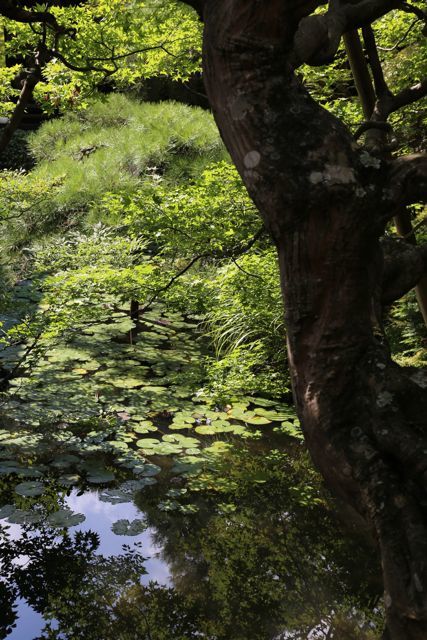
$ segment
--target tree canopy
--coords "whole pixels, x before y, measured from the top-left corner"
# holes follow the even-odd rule
[[[202,425],[186,405],[171,423],[207,436],[226,432],[250,438],[248,427],[278,421],[282,408],[262,410],[262,402],[290,401],[290,385],[306,444],[327,485],[370,529],[381,554],[384,586],[385,640],[419,640],[427,635],[426,423],[427,399],[422,338],[416,338],[415,323],[398,325],[414,301],[398,302],[415,287],[420,310],[427,319],[425,204],[427,197],[426,129],[427,63],[425,44],[427,16],[423,2],[394,0],[264,0],[153,0],[142,2],[29,3],[2,2],[7,66],[2,69],[1,95],[7,120],[0,146],[5,149],[32,98],[51,116],[70,111],[64,118],[50,121],[28,141],[37,165],[28,173],[6,172],[0,195],[8,256],[20,257],[4,270],[4,279],[16,280],[16,271],[34,281],[42,303],[31,316],[19,315],[3,339],[10,349],[25,341],[38,356],[49,356],[34,373],[39,385],[54,358],[72,362],[65,376],[96,376],[102,383],[101,405],[111,407],[107,386],[119,376],[131,388],[143,387],[141,380],[126,376],[122,368],[88,358],[84,339],[72,353],[48,352],[55,340],[74,338],[76,326],[88,335],[112,335],[106,313],[127,327],[131,360],[154,367],[160,351],[137,355],[138,322],[157,322],[149,314],[155,302],[167,303],[175,313],[203,314],[203,334],[217,350],[204,360],[207,382],[198,398],[214,397],[223,415],[211,426],[210,408],[200,409]],[[140,105],[122,96],[104,96],[112,90],[138,89],[152,76],[186,79],[200,70],[202,47],[204,81],[211,109],[227,151],[217,136],[209,114],[174,104]],[[142,453],[188,452],[183,464],[193,464],[199,444],[168,433],[162,441],[151,438],[141,445]],[[157,364],[155,376],[164,375],[177,393],[189,394],[180,353],[172,355],[178,375]],[[150,399],[152,412],[160,413],[159,384],[137,394]],[[248,394],[241,404],[231,395],[239,388],[247,394],[261,392],[261,409]],[[23,370],[23,359],[15,353],[5,382]],[[299,435],[297,418],[282,425],[288,435]],[[278,270],[285,309],[285,329],[280,316]],[[167,392],[167,419],[178,410]],[[99,403],[91,386],[90,412]],[[21,397],[32,402],[31,390],[25,388]],[[282,348],[286,330],[288,353]]]

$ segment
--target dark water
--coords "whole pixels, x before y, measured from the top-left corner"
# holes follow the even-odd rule
[[[123,545],[129,542],[129,537],[114,534],[111,530],[111,525],[120,518],[134,519],[141,516],[140,510],[132,503],[125,503],[114,505],[99,500],[98,493],[94,491],[79,495],[74,489],[66,501],[67,505],[75,512],[84,514],[86,518],[85,522],[69,529],[69,533],[72,537],[76,531],[95,532],[99,535],[99,544],[94,553],[108,557],[117,557],[123,555]],[[164,586],[171,584],[171,579],[167,563],[161,559],[161,547],[158,547],[153,539],[153,530],[148,529],[141,534],[132,538],[132,542],[141,544],[146,558],[145,567],[147,574],[141,575],[141,584],[147,584],[151,579]],[[2,637],[14,640],[32,639],[39,636],[45,625],[42,611],[37,611],[29,605],[25,598],[18,597],[15,602],[17,615],[16,626],[7,634],[2,630]],[[1,522],[8,527],[6,536],[11,540],[20,539],[23,533],[23,526]],[[24,556],[15,558],[16,563],[23,563],[28,559]],[[53,623],[54,628],[59,626]]]
[[[172,481],[163,472],[156,483],[135,492],[131,501],[114,504],[105,500],[104,487],[97,490],[69,489],[62,499],[71,510],[86,517],[83,523],[63,529],[42,524],[12,524],[2,521],[0,560],[2,565],[0,637],[12,640],[30,640],[54,638],[70,640],[144,639],[149,640],[205,638],[230,640],[288,638],[372,638],[376,635],[351,635],[351,628],[368,630],[374,625],[379,589],[375,554],[349,526],[344,531],[320,490],[308,481],[305,453],[270,452],[267,456],[245,450],[229,453],[229,466],[210,470],[188,481]],[[143,530],[135,535],[123,535],[112,530],[120,520],[138,521]],[[37,506],[38,497],[32,499],[32,509],[49,509],[48,502]],[[342,625],[351,627],[349,636],[341,634]],[[335,635],[326,636],[332,625],[337,629]],[[110,489],[109,500],[120,487]]]
[[[0,358],[12,377],[0,400],[0,639],[17,640],[261,640],[295,639],[372,640],[379,637],[381,623],[379,570],[375,551],[364,539],[358,524],[338,514],[307,459],[293,407],[264,397],[238,397],[221,404],[199,391],[203,383],[203,351],[196,339],[195,326],[181,316],[156,309],[129,343],[130,322],[123,310],[99,325],[85,326],[66,342],[46,349],[29,370],[21,365],[22,345],[5,349]]]

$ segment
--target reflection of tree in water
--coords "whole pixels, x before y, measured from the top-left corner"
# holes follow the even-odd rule
[[[6,637],[7,629],[14,617],[12,606],[15,597],[22,597],[48,620],[56,619],[57,631],[48,624],[38,640],[61,638],[69,640],[189,640],[202,637],[212,640],[267,640],[279,637],[284,628],[296,630],[289,637],[307,640],[310,629],[332,618],[335,628],[341,612],[340,628],[328,637],[349,640],[373,638],[350,623],[347,614],[354,606],[359,611],[370,606],[377,593],[376,562],[369,551],[341,536],[337,524],[314,487],[315,479],[300,460],[294,463],[281,454],[254,458],[246,453],[229,458],[227,468],[206,473],[193,483],[193,491],[187,493],[182,501],[197,503],[199,511],[192,515],[164,513],[156,507],[166,489],[160,485],[140,494],[138,501],[156,532],[157,541],[162,545],[174,579],[174,589],[151,583],[144,587],[139,580],[145,573],[143,551],[139,546],[125,548],[120,557],[106,557],[95,554],[100,542],[94,532],[60,536],[50,529],[34,530],[27,526],[20,541],[10,541],[5,530],[1,530],[0,555],[2,564],[0,637]],[[27,560],[23,565],[15,561],[23,555]]]
[[[20,540],[10,540],[5,527],[0,530],[0,558],[2,566],[2,586],[7,600],[1,602],[2,615],[6,610],[8,619],[14,618],[11,605],[16,596],[23,598],[48,620],[54,618],[58,620],[60,630],[68,638],[103,638],[103,626],[109,625],[109,613],[113,617],[119,592],[139,583],[140,576],[144,573],[144,559],[138,551],[134,552],[129,551],[120,557],[107,558],[94,554],[100,543],[97,534],[78,532],[72,537],[66,534],[60,536],[53,529],[42,529],[35,532],[33,527],[26,525]],[[0,625],[2,637],[6,637],[7,628],[3,616]],[[45,638],[56,637],[55,632],[46,632]]]
[[[187,602],[198,603],[203,614],[197,625],[205,637],[231,640],[265,640],[276,637],[285,629],[293,629],[292,638],[308,639],[310,630],[329,620],[341,628],[327,637],[345,640],[348,626],[348,640],[371,637],[347,621],[348,613],[355,607],[360,613],[376,602],[381,585],[378,581],[378,565],[374,552],[347,530],[344,538],[339,524],[317,488],[318,481],[301,454],[292,456],[276,453],[254,456],[246,450],[231,455],[217,472],[207,473],[192,484],[199,489],[198,514],[190,516],[182,514],[172,518],[155,508],[142,503],[150,523],[156,530],[156,541],[163,549],[163,555],[169,565],[177,593],[184,594]]]
[[[179,599],[171,589],[159,587],[153,583],[146,587],[140,585],[141,576],[145,574],[144,559],[139,544],[124,548],[124,554],[117,557],[106,557],[95,554],[99,544],[98,536],[91,532],[77,532],[72,537],[67,534],[60,536],[51,529],[34,530],[30,525],[26,525],[21,540],[10,540],[5,528],[0,529],[0,559],[2,566],[2,580],[0,584],[0,604],[2,616],[0,623],[0,638],[6,638],[17,618],[13,603],[16,597],[21,597],[47,620],[55,620],[53,629],[48,621],[44,630],[35,640],[52,640],[56,638],[71,640],[147,640],[180,638],[184,639],[196,637],[196,628],[193,620],[198,618],[199,612],[193,612],[191,607],[181,606]],[[159,628],[151,627],[154,622]]]

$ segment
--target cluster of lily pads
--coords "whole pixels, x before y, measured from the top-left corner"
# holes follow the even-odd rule
[[[101,490],[100,499],[114,503],[130,501],[134,492],[155,483],[155,478],[166,466],[169,474],[183,476],[197,473],[216,456],[229,448],[234,438],[259,438],[264,430],[300,437],[298,424],[292,408],[271,399],[253,397],[231,398],[229,405],[218,407],[210,396],[199,389],[203,381],[203,348],[197,338],[196,325],[178,313],[168,313],[160,307],[144,315],[138,329],[125,311],[117,311],[106,321],[82,327],[70,340],[47,348],[35,366],[12,379],[9,388],[1,397],[3,421],[0,430],[0,476],[13,474],[24,480],[15,489],[19,495],[36,497],[44,493],[44,478],[53,474],[61,486],[122,484]],[[51,526],[74,526],[82,516],[62,509],[47,520]],[[10,523],[37,519],[37,512],[26,513],[7,504],[0,512]],[[11,347],[0,354],[3,368],[15,370],[25,347]],[[123,522],[114,527],[115,531],[139,532],[143,524]],[[171,494],[160,506],[165,510],[172,509],[177,497]]]

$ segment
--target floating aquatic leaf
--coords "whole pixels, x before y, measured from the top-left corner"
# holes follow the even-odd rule
[[[106,490],[99,494],[99,499],[104,502],[108,502],[112,504],[126,503],[130,502],[130,498],[128,493],[121,491],[117,489],[113,489],[111,490]]]
[[[131,494],[136,491],[138,491],[148,486],[151,486],[157,483],[157,480],[153,477],[144,477],[137,480],[130,480],[121,485],[120,490],[124,492]]]
[[[271,420],[266,417],[257,415],[253,416],[252,416],[244,418],[244,420],[247,424],[256,425],[263,425],[270,424]],[[279,417],[274,419],[279,420]]]
[[[210,446],[205,448],[203,451],[204,454],[211,454],[218,455],[222,454],[228,450],[232,447],[231,443],[226,442],[218,440],[217,440]]]
[[[17,509],[7,518],[10,523],[15,524],[23,525],[28,524],[35,524],[39,523],[42,519],[42,514],[31,510],[25,510]]]
[[[157,475],[161,472],[161,468],[157,465],[153,464],[145,464],[142,469],[140,473],[138,473],[138,475],[142,475],[148,478]]]
[[[144,520],[140,519],[135,519],[132,521],[125,519],[121,519],[113,523],[111,529],[116,535],[129,536],[135,536],[139,535],[145,531],[148,525]]]
[[[228,413],[228,418],[233,418],[237,420],[242,420],[246,421],[247,418],[256,416],[255,415],[255,413],[251,412],[247,412],[244,410],[246,409],[233,407]]]
[[[154,454],[159,455],[164,455],[166,456],[181,453],[183,449],[183,447],[179,445],[170,443],[162,443],[155,449]]]
[[[58,483],[64,486],[72,486],[76,485],[80,482],[81,478],[78,474],[65,474],[67,475],[63,475],[58,478]]]
[[[226,412],[218,411],[207,409],[204,413],[203,415],[213,421],[220,420],[226,420],[230,417],[229,416]],[[195,415],[194,412],[193,415]]]
[[[200,445],[200,441],[196,438],[188,437],[181,434],[168,434],[163,436],[163,441],[173,443],[179,444],[182,448],[196,448]]]
[[[170,500],[165,500],[158,503],[158,508],[163,511],[172,511],[180,509],[180,505],[177,501],[169,499]]]
[[[89,483],[94,484],[101,484],[108,483],[114,480],[116,476],[111,472],[106,470],[104,471],[100,471],[96,473],[90,474],[87,479]]]
[[[217,428],[211,425],[200,425],[195,428],[196,432],[201,434],[202,435],[214,435],[217,433],[221,432],[221,427]]]
[[[299,426],[300,425],[287,421],[285,421],[280,424],[282,425],[274,430],[285,434],[300,440],[305,439]]]
[[[0,508],[0,519],[5,519],[12,515],[16,510],[16,506],[8,504]]]
[[[99,361],[94,360],[90,360],[88,361],[84,361],[82,365],[83,368],[89,371],[95,371],[99,369],[101,365]]]
[[[124,377],[120,378],[116,378],[111,380],[111,384],[115,387],[120,388],[127,389],[140,387],[144,385],[144,380],[139,379],[134,377]]]
[[[29,497],[33,497],[38,496],[42,494],[44,490],[44,484],[40,482],[23,482],[15,486],[15,492],[22,496]]]
[[[152,422],[146,420],[142,420],[135,425],[132,424],[132,428],[134,432],[142,434],[157,431],[157,427],[154,426]],[[133,423],[133,418],[132,421]]]
[[[112,440],[105,443],[105,448],[108,449],[118,450],[122,451],[126,451],[129,447],[127,443],[121,440]]]
[[[90,360],[90,353],[86,351],[81,350],[70,347],[63,347],[61,348],[57,348],[47,353],[47,355],[50,362],[57,362],[80,361],[86,361]]]
[[[185,451],[186,454],[189,455],[198,455],[200,452],[201,451],[197,448],[186,448]]]
[[[169,489],[166,493],[167,496],[172,497],[178,497],[186,494],[187,493],[187,489],[185,488],[171,488],[173,489]]]
[[[277,403],[277,402],[273,400],[260,397],[248,397],[248,400],[252,403],[257,406],[264,407],[272,407],[278,404]]]
[[[55,527],[66,528],[76,526],[81,523],[85,520],[85,516],[83,514],[75,513],[68,509],[61,509],[51,514],[50,514],[46,520],[46,524],[52,527],[57,528]]]
[[[144,449],[154,449],[158,446],[160,445],[160,440],[156,439],[148,438],[139,439],[136,443],[137,446]]]
[[[262,408],[255,408],[254,413],[258,415],[266,418],[272,421],[281,421],[293,416],[292,412],[280,412],[273,410],[269,410]]]
[[[186,423],[183,424],[175,423],[174,422],[169,425],[169,429],[174,430],[185,430],[191,429],[193,428],[193,424]]]

